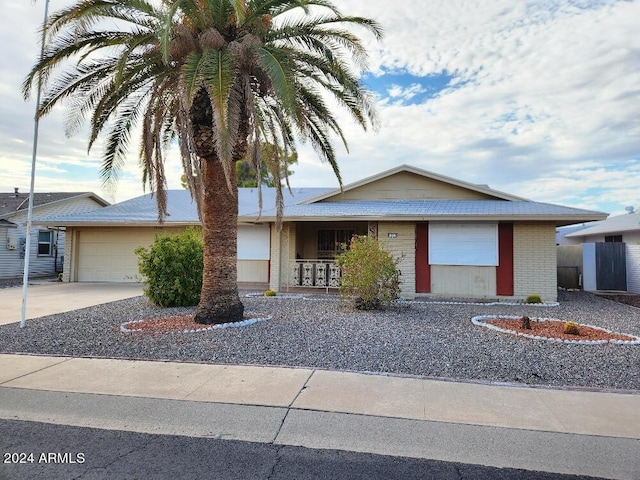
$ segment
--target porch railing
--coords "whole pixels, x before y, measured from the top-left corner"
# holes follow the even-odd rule
[[[297,287],[322,288],[336,288],[340,287],[340,283],[341,273],[340,269],[333,260],[313,259],[298,259],[290,263],[290,269],[288,279],[288,285]]]

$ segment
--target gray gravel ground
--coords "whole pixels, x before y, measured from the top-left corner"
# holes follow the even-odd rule
[[[559,307],[464,305],[446,305],[430,303],[414,303],[396,306],[381,312],[353,312],[334,298],[319,297],[312,300],[277,298],[243,298],[247,312],[272,315],[271,320],[246,327],[187,334],[172,333],[152,335],[120,333],[120,324],[127,321],[186,313],[194,313],[194,309],[163,309],[151,306],[143,296],[28,321],[25,329],[19,329],[16,324],[0,326],[0,352],[10,352],[119,358],[154,359],[237,364],[289,365],[339,370],[363,371],[539,385],[568,386],[640,390],[640,346],[619,345],[591,346],[563,344],[520,338],[472,325],[471,316],[484,314],[527,315],[531,317],[547,317],[599,326],[618,332],[640,335],[640,309],[610,301],[584,292],[560,292]]]

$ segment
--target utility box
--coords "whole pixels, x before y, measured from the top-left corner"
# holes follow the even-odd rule
[[[13,235],[9,235],[7,238],[6,249],[9,250],[17,250],[18,243],[18,239],[17,237]]]

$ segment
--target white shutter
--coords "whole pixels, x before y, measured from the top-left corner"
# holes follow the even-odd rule
[[[429,265],[462,265],[485,266],[498,266],[498,231],[497,224],[475,223],[453,223],[449,224],[429,222]]]
[[[262,225],[248,226],[242,225],[238,227],[237,252],[237,256],[238,260],[270,260],[270,229],[268,225]]]

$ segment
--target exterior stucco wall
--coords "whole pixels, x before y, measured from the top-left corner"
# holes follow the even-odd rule
[[[551,224],[538,224],[516,223],[514,227],[514,297],[523,298],[530,294],[536,293],[540,295],[544,301],[557,301],[557,269],[555,235],[555,226]]]
[[[411,222],[378,222],[378,238],[381,244],[391,253],[394,258],[399,259],[398,267],[401,273],[400,280],[401,293],[403,297],[415,297],[415,224]],[[388,234],[395,234],[395,238],[391,238]]]

